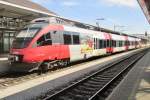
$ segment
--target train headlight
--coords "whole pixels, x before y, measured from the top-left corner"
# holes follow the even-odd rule
[[[9,58],[10,61],[13,62],[22,62],[23,58],[23,56],[21,55],[10,55]]]
[[[15,56],[15,61],[19,61],[19,57],[17,56]]]

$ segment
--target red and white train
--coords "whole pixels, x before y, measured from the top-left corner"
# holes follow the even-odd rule
[[[38,18],[40,19],[36,19],[30,24],[20,31],[13,42],[10,54],[11,69],[15,71],[29,71],[29,72],[37,69],[41,67],[38,67],[45,63],[46,67],[46,69],[54,67],[56,65],[60,65],[64,66],[71,62],[77,61],[90,58],[91,57],[105,55],[108,53],[114,53],[122,51],[126,51],[132,49],[139,48],[141,44],[141,39],[139,38],[132,37],[125,35],[127,36],[103,32],[91,30],[79,28],[74,26],[69,26],[58,24],[50,24],[48,20],[47,19],[49,18]]]

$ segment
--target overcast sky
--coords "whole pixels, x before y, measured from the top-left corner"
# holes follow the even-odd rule
[[[112,29],[114,25],[118,25],[125,26],[124,28],[116,28],[116,30],[121,31],[128,34],[136,34],[134,33],[144,34],[146,30],[147,31],[150,32],[150,26],[147,21],[138,3],[137,4],[137,0],[31,0],[33,1],[40,4],[50,10],[56,13],[61,16],[75,20],[90,24],[94,24],[95,26],[96,20],[96,19],[100,18],[104,18],[106,20],[99,21],[101,27]]]

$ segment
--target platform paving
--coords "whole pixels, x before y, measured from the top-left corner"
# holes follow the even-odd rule
[[[132,69],[120,84],[118,85],[107,99],[108,100],[150,100],[150,51],[136,64],[135,65],[133,69]]]

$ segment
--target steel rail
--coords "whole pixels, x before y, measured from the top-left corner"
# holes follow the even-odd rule
[[[90,98],[88,99],[91,100],[97,100],[95,99],[99,97],[98,96],[104,89],[108,87],[108,85],[109,85],[116,79],[121,75],[123,74],[121,73],[124,73],[128,68],[133,66],[136,62],[144,56],[144,54],[138,57],[138,58],[133,61],[125,68],[119,73],[111,80],[102,88]]]

